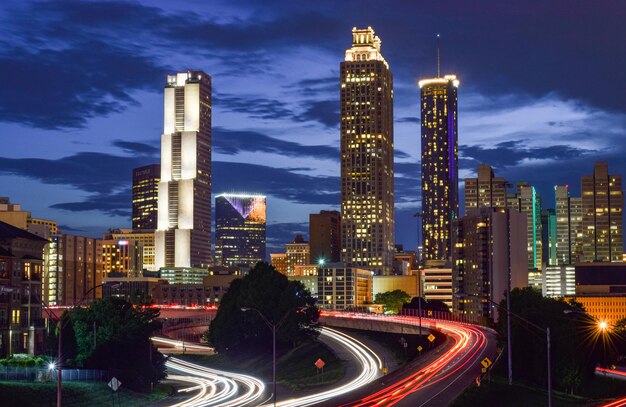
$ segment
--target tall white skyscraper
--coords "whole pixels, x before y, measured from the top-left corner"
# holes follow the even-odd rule
[[[164,128],[161,140],[161,175],[158,191],[158,227],[155,233],[156,259],[156,267],[204,267],[211,263],[211,77],[202,71],[190,71],[168,76],[164,92]]]

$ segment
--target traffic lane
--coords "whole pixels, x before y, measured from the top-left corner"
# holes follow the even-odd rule
[[[386,388],[391,384],[402,380],[414,373],[421,370],[438,359],[444,354],[450,350],[454,343],[450,338],[446,337],[446,341],[422,356],[416,358],[386,375],[361,388],[340,397],[332,399],[333,404],[323,404],[326,406],[335,406],[350,405],[351,402],[365,398]]]
[[[486,356],[492,361],[497,357],[497,343],[495,334],[489,331],[483,331],[486,338],[485,346],[478,352],[465,354],[456,363],[458,369],[453,371],[449,371],[435,377],[418,391],[408,396],[393,406],[402,407],[444,407],[449,405],[469,387],[476,383],[476,378],[482,375],[482,367],[481,362]]]

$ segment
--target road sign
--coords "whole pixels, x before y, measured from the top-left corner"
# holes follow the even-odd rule
[[[318,369],[322,369],[325,365],[325,363],[320,357],[314,364]]]
[[[487,357],[481,361],[481,365],[486,369],[490,367],[492,363],[492,361]]]
[[[483,367],[482,369],[482,373],[486,373],[487,372],[487,368]]]
[[[431,333],[427,338],[431,343],[435,341],[434,340],[437,338]]]
[[[428,310],[428,311],[427,315],[430,316],[434,315],[433,314],[433,311],[432,310]]]
[[[109,381],[108,385],[114,392],[118,390],[122,383],[116,378],[114,377]]]
[[[423,348],[421,345],[417,347],[418,352],[420,352],[424,349]]]
[[[384,367],[382,369],[383,374],[387,374],[388,372],[388,368]]]

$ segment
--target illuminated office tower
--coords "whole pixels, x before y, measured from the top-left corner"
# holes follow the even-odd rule
[[[345,51],[345,60],[340,64],[341,124],[341,205],[342,261],[348,265],[363,268],[383,274],[390,274],[392,270],[394,242],[393,101],[393,79],[388,65],[381,53],[381,41],[372,28],[352,30],[353,46]]]
[[[486,164],[478,165],[477,178],[466,178],[464,191],[465,199],[465,206],[464,213],[468,215],[468,211],[474,208],[493,208],[499,210],[506,208],[506,199],[507,181],[503,178],[499,178],[495,177],[492,167]]]
[[[594,166],[594,172],[592,176],[582,176],[583,233],[583,254],[585,262],[604,261],[622,262],[623,244],[622,225],[623,193],[621,186],[621,175],[609,175],[607,162],[596,162]]]
[[[451,222],[458,217],[459,208],[458,197],[458,142],[457,119],[457,94],[459,83],[455,75],[447,75],[442,78],[438,74],[438,78],[419,80],[421,92],[421,171],[422,193],[422,230],[425,261],[434,260],[447,261],[451,253]]]
[[[158,228],[155,233],[156,259],[157,267],[205,267],[210,263],[211,255],[211,77],[200,70],[168,75],[164,93],[164,129],[161,141],[161,177],[158,189]]]
[[[524,213],[527,215],[527,233],[528,255],[528,269],[542,269],[542,257],[543,245],[542,238],[541,205],[541,198],[535,187],[523,182],[517,183],[516,194],[508,197],[507,205],[512,208]]]
[[[157,227],[158,213],[158,187],[161,169],[159,164],[153,164],[133,169],[132,200],[132,228],[135,230],[155,230]]]
[[[580,197],[570,197],[568,185],[555,185],[555,192],[556,232],[556,245],[557,263],[554,265],[567,265],[574,264],[581,260],[582,226],[582,201]]]
[[[547,265],[557,265],[557,231],[556,214],[554,209],[546,209],[541,211],[542,237],[541,236],[542,244],[542,264]]]
[[[215,252],[217,264],[223,266],[254,266],[257,262],[266,261],[266,197],[257,195],[235,194],[222,194],[215,197],[215,212],[216,224],[215,231],[216,235]]]
[[[583,212],[582,197],[570,197],[569,204],[570,202],[570,242],[572,242],[572,264],[573,264],[583,261],[583,249],[582,251],[583,243]]]

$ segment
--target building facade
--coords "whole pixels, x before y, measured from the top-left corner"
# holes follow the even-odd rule
[[[270,263],[278,272],[283,274],[287,274],[287,257],[286,253],[271,253],[270,256]]]
[[[296,275],[296,266],[301,265],[311,265],[310,249],[309,242],[306,242],[301,235],[297,235],[291,243],[286,244],[286,255],[285,260],[286,262],[285,266],[287,276]]]
[[[340,63],[341,151],[341,218],[342,248],[341,259],[343,263],[359,268],[366,268],[380,274],[390,274],[392,269],[394,238],[394,186],[393,109],[393,78],[388,64],[381,53],[381,41],[372,28],[352,29],[352,47],[346,50],[344,61]]]
[[[478,208],[489,208],[502,209],[506,208],[507,181],[503,178],[495,177],[494,172],[492,167],[486,164],[479,164],[476,178],[466,178],[464,181],[464,213],[467,214],[470,210]]]
[[[102,297],[102,287],[97,287],[102,284],[103,277],[102,268],[102,243],[100,239],[64,234],[60,234],[52,237],[45,255],[45,271],[46,277],[44,281],[43,294],[49,305],[72,306],[82,301],[88,302]]]
[[[624,202],[620,175],[610,175],[608,171],[608,164],[604,162],[595,162],[593,176],[582,176],[582,195],[583,217],[582,223],[583,237],[583,256],[585,262],[602,261],[622,262],[623,250],[623,235],[622,214]]]
[[[320,262],[339,262],[341,251],[341,219],[340,212],[336,211],[328,211],[324,210],[317,214],[309,214],[309,240],[311,261],[316,264]]]
[[[453,75],[447,75],[442,78],[438,77],[419,81],[421,96],[421,166],[422,200],[422,236],[424,260],[449,260],[451,245],[450,233],[452,221],[459,216],[458,188],[458,148],[457,105],[459,80]]]
[[[544,296],[551,297],[561,297],[572,296],[576,294],[575,265],[570,265],[562,264],[560,265],[549,265],[544,268],[543,273],[543,278],[542,291]]]
[[[362,307],[372,302],[373,283],[372,272],[369,270],[350,267],[346,267],[340,264],[328,264],[330,265],[318,268],[318,304],[322,309],[337,310],[354,309],[358,307]]]
[[[501,211],[483,208],[479,210],[473,210],[453,223],[452,281],[453,285],[453,311],[459,314],[476,315],[481,317],[496,318],[489,300],[500,303],[509,288],[526,287],[528,283],[526,232],[526,215],[517,211],[509,209]]]
[[[432,265],[421,270],[421,285],[423,293],[423,298],[427,301],[442,301],[451,311],[453,304],[453,292],[452,269],[451,267],[445,267],[445,261],[437,261],[429,263]]]
[[[568,185],[555,185],[555,192],[556,235],[556,265],[565,265],[574,264],[582,259],[582,201],[580,197],[570,197],[569,189]]]
[[[207,267],[211,262],[211,88],[211,77],[200,70],[168,75],[164,93],[164,128],[161,140],[161,176],[158,188],[158,223],[155,238],[157,267]]]
[[[43,352],[44,334],[44,328],[42,310],[42,286],[43,264],[42,254],[48,241],[45,239],[4,222],[0,221],[0,358],[16,353],[27,353],[34,354]]]
[[[526,214],[527,219],[528,269],[532,269],[541,270],[542,266],[543,248],[543,244],[542,237],[543,235],[541,217],[541,196],[534,187],[525,182],[521,182],[516,184],[516,191],[515,195],[509,196],[507,199],[508,206],[521,212]]]
[[[222,194],[215,197],[216,236],[215,247],[215,255],[217,264],[223,266],[238,266],[243,265],[254,266],[257,262],[266,261],[266,197],[258,195],[232,194]]]
[[[139,231],[144,230],[148,230],[152,231],[157,229],[158,219],[158,186],[161,174],[161,169],[160,164],[153,164],[133,169],[132,186],[132,225],[133,229]]]

